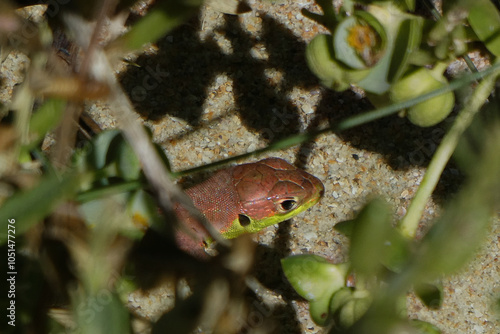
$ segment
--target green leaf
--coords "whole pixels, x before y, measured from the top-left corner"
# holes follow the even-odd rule
[[[121,136],[120,130],[113,129],[111,130],[106,130],[98,134],[92,141],[92,148],[88,154],[88,161],[91,166],[97,170],[104,168],[107,162],[106,159],[109,149],[111,143],[117,136]]]
[[[48,99],[32,116],[30,122],[29,128],[30,134],[30,147],[32,147],[42,140],[46,133],[57,126],[61,120],[66,102],[62,100],[52,99]]]
[[[323,297],[327,291],[338,290],[338,288],[344,286],[347,269],[345,264],[336,265],[331,263],[327,260],[319,256],[311,254],[298,255],[290,256],[281,260],[282,267],[285,275],[297,292],[299,294],[307,300],[316,300]]]
[[[354,227],[351,238],[350,257],[353,269],[358,274],[367,278],[371,278],[378,274],[382,268],[381,259],[386,247],[385,244],[391,230],[391,213],[390,208],[386,202],[379,198],[375,198],[365,206],[355,219]]]
[[[339,332],[336,328],[328,333],[332,334],[336,334],[340,333],[351,334],[398,333],[418,334],[410,325],[406,315],[401,314],[399,304],[402,302],[404,306],[406,303],[406,299],[404,295],[400,296],[392,296],[390,301],[380,299],[381,295],[380,292],[384,290],[382,288],[375,297],[374,301],[364,300],[358,306],[360,311],[369,304],[368,309],[364,311],[361,318],[356,321],[346,330]]]
[[[369,308],[371,304],[371,300],[370,296],[366,295],[358,297],[357,298],[356,293],[354,293],[352,298],[346,302],[340,310],[338,315],[339,323],[342,327],[346,328],[351,326],[364,315]]]
[[[134,180],[135,181],[122,182],[104,186],[99,187],[94,185],[92,188],[86,191],[79,193],[75,199],[79,202],[86,202],[100,199],[106,197],[116,195],[121,193],[125,193],[135,191],[139,189],[144,186],[140,181]]]
[[[347,237],[351,237],[355,222],[355,220],[346,220],[348,221],[343,221],[336,224],[335,223],[334,229],[341,233]]]
[[[32,226],[41,220],[53,211],[56,206],[66,199],[70,198],[76,194],[81,180],[84,176],[73,172],[69,172],[61,176],[54,175],[45,176],[34,188],[17,193],[6,201],[0,209],[0,244],[7,242],[7,224],[10,219],[15,219],[16,236],[22,235],[25,232]]]
[[[115,334],[122,334],[130,333],[129,313],[120,300],[119,296],[113,291],[106,288],[102,288],[94,294],[86,295],[80,298],[75,298],[73,305],[76,315],[76,324],[80,333],[85,333],[92,334],[96,333]]]
[[[410,240],[405,237],[395,228],[391,228],[388,234],[384,243],[384,247],[381,254],[381,263],[387,268],[392,271],[397,273],[401,272],[404,267],[408,262],[412,254],[410,247]]]
[[[357,291],[351,288],[344,287],[334,294],[331,300],[330,307],[330,311],[334,316],[336,324],[342,328],[347,328],[353,325],[357,320],[361,318],[368,309],[371,303],[371,297],[368,291],[365,290]]]
[[[440,329],[430,323],[423,321],[415,319],[411,319],[413,320],[410,320],[410,325],[418,330],[419,333],[424,334],[440,334],[442,333]]]
[[[111,140],[106,157],[106,165],[114,165],[115,168],[110,167],[116,171],[116,176],[120,177],[127,181],[136,180],[138,179],[141,172],[141,164],[132,148],[121,134],[116,136]]]
[[[484,42],[488,50],[496,56],[500,56],[500,14],[495,5],[490,0],[478,0],[471,6],[468,18],[470,25],[481,41]]]
[[[309,304],[309,311],[312,319],[315,323],[319,325],[324,326],[328,325],[331,320],[331,315],[329,311],[330,298],[325,295],[324,297],[319,299],[310,301]]]
[[[319,325],[324,325],[328,320],[329,316],[329,306],[331,298],[336,291],[345,286],[346,276],[349,268],[349,264],[332,264],[322,257],[310,254],[300,255],[291,256],[281,260],[283,270],[286,277],[297,293],[310,302],[310,311],[312,319]]]
[[[403,21],[399,27],[395,41],[395,45],[390,64],[388,75],[388,79],[390,82],[394,82],[398,80],[408,68],[410,55],[417,51],[419,47],[421,39],[423,24],[423,19],[416,17],[411,17],[411,18]]]
[[[339,312],[344,305],[350,300],[353,298],[354,291],[353,288],[347,287],[343,287],[334,293],[331,299],[330,304],[330,311],[333,313]]]
[[[474,171],[478,161],[481,157],[485,146],[483,143],[489,140],[490,132],[485,130],[500,123],[500,112],[499,108],[500,104],[500,92],[497,87],[494,93],[488,97],[488,101],[474,118],[464,134],[461,136],[456,149],[453,154],[454,161],[456,161],[461,171],[468,174]]]
[[[196,13],[197,9],[203,2],[199,0],[184,1],[180,0],[164,1],[157,3],[157,6],[153,7],[148,13],[132,26],[130,30],[111,44],[110,48],[116,47],[132,51],[141,49],[145,44],[154,42],[182,23],[187,19]]]
[[[31,161],[30,151],[37,147],[44,138],[46,134],[60,124],[66,103],[65,101],[56,99],[48,99],[45,103],[40,106],[37,111],[32,114],[29,125],[29,137],[26,145],[22,146],[19,155],[19,163],[27,162]]]

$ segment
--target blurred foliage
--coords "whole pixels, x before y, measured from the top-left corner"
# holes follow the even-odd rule
[[[319,324],[333,326],[330,333],[397,333],[403,331],[410,333],[440,333],[435,326],[419,321],[408,321],[402,301],[409,289],[413,288],[424,304],[431,308],[439,308],[442,302],[442,291],[437,280],[458,270],[476,253],[487,233],[492,217],[500,208],[500,160],[495,152],[500,149],[500,115],[496,99],[484,107],[495,115],[487,122],[473,126],[474,134],[468,131],[464,141],[463,134],[492,92],[498,73],[485,78],[467,100],[451,128],[436,151],[425,175],[404,219],[400,222],[393,222],[391,216],[392,211],[382,199],[374,199],[367,204],[354,220],[340,223],[337,228],[351,239],[349,263],[329,265],[333,267],[349,265],[351,270],[344,274],[344,285],[340,287],[336,280],[329,288],[322,286],[329,281],[319,282],[308,277],[322,277],[320,272],[307,272],[297,269],[290,271],[289,262],[285,259],[282,264],[288,279],[295,289],[310,302],[311,317]],[[493,57],[497,55],[500,15],[498,10],[489,0],[447,2],[442,17],[434,10],[434,21],[413,15],[414,1],[345,1],[337,14],[333,9],[331,2],[318,0],[323,16],[303,9],[304,15],[324,25],[331,33],[318,35],[309,43],[306,53],[309,66],[325,86],[340,91],[355,85],[363,89],[374,105],[381,107],[409,100],[446,86],[448,81],[443,74],[447,66],[459,56],[463,56],[475,46],[472,42],[482,41]],[[445,167],[461,138],[460,159],[469,176],[469,182],[447,207],[420,243],[413,240],[424,208]],[[450,89],[442,94],[407,107],[406,114],[411,122],[420,126],[433,126],[447,117],[454,107],[454,96]],[[321,309],[316,308],[317,300],[303,294],[304,286],[321,286],[323,291],[329,291],[329,296],[322,295]],[[356,285],[349,283],[355,273]],[[471,147],[481,148],[480,154]],[[302,265],[293,262],[294,268]]]
[[[76,145],[66,138],[79,116],[78,107],[86,100],[105,100],[122,89],[93,65],[91,54],[100,48],[111,59],[139,51],[197,13],[202,1],[158,1],[142,13],[130,26],[125,26],[122,12],[135,1],[95,1],[49,2],[45,18],[34,22],[17,11],[31,1],[0,2],[0,58],[2,62],[12,50],[24,52],[31,60],[24,82],[17,88],[12,104],[1,106],[0,184],[9,198],[0,198],[0,244],[5,253],[13,248],[6,231],[10,220],[15,219],[17,328],[33,332],[125,333],[138,330],[141,320],[126,307],[131,291],[150,289],[167,277],[190,277],[187,293],[178,284],[175,309],[146,324],[156,333],[174,329],[175,333],[191,332],[196,326],[212,332],[230,333],[242,331],[241,319],[248,315],[243,296],[252,250],[244,237],[230,252],[204,263],[177,250],[158,210],[159,194],[144,171],[149,163],[131,143],[128,127],[94,134]],[[325,86],[340,91],[356,85],[381,109],[341,121],[336,127],[295,135],[253,152],[171,175],[175,177],[213,167],[250,155],[276,150],[307,142],[322,133],[345,130],[404,109],[407,116],[417,126],[431,126],[446,118],[455,105],[453,90],[466,87],[475,80],[484,79],[472,89],[448,133],[433,158],[417,196],[403,221],[393,222],[392,208],[380,197],[369,201],[354,220],[337,225],[350,239],[349,262],[335,265],[316,255],[298,255],[281,260],[284,273],[297,292],[309,302],[312,319],[318,324],[331,326],[330,333],[439,333],[439,328],[419,320],[406,320],[405,295],[411,288],[429,309],[440,308],[443,296],[440,278],[455,272],[472,257],[487,233],[492,214],[500,208],[500,136],[498,92],[491,96],[498,72],[500,13],[489,0],[448,1],[442,14],[430,19],[415,14],[415,1],[345,1],[337,11],[330,1],[318,0],[322,15],[304,10],[303,14],[325,26],[330,33],[316,36],[309,44],[305,54],[310,68]],[[432,229],[419,241],[413,240],[424,206],[459,142],[456,157],[470,179],[437,219]],[[492,67],[449,83],[444,69],[459,57],[463,57],[479,44],[491,53]],[[61,28],[72,42],[89,53],[79,66],[51,63],[52,47]],[[122,24],[120,34],[97,38],[107,16]],[[164,170],[170,171],[168,160],[160,147],[155,146]],[[69,145],[69,156],[60,145]],[[56,145],[48,144],[54,135]],[[26,35],[27,26],[34,33]]]

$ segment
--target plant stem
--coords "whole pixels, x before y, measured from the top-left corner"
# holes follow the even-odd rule
[[[426,172],[404,218],[400,221],[399,228],[403,235],[410,239],[414,239],[419,223],[427,202],[435,188],[444,169],[455,149],[461,136],[470,124],[474,116],[486,101],[492,90],[499,72],[495,72],[482,80],[457,116],[453,125],[445,136],[434,154]]]
[[[325,133],[334,132],[338,133],[373,121],[394,114],[399,111],[410,107],[429,99],[466,86],[471,83],[498,71],[500,68],[500,63],[495,63],[494,65],[480,72],[467,74],[460,78],[454,80],[447,85],[412,99],[394,104],[378,109],[349,117],[332,126],[305,133],[296,134],[272,143],[264,148],[210,163],[205,165],[192,168],[177,172],[171,173],[171,177],[175,178],[221,166],[235,161],[259,155],[271,151],[284,149],[313,140],[320,135]]]

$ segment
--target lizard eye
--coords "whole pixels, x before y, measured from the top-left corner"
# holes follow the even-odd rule
[[[281,201],[279,204],[280,209],[285,212],[291,211],[297,207],[297,201],[293,199],[288,199]]]
[[[239,222],[242,227],[248,226],[251,222],[251,220],[248,216],[243,214],[239,214],[238,217]]]

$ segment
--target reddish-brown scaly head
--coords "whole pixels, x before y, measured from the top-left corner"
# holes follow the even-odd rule
[[[211,177],[204,182],[186,190],[196,206],[225,238],[234,238],[244,233],[251,233],[256,232],[266,227],[286,220],[306,210],[319,201],[324,192],[323,184],[317,178],[279,158],[269,158],[257,162],[239,165],[218,171]],[[201,240],[209,238],[207,231],[179,205],[176,210],[179,217],[199,240],[192,240],[180,230],[176,237],[181,248],[191,252],[203,253],[195,246],[201,244]]]
[[[268,158],[255,163],[245,164],[233,167],[233,183],[239,198],[241,212],[238,217],[237,221],[233,221],[229,228],[222,230],[223,235],[229,238],[233,238],[245,232],[256,232],[266,227],[288,219],[307,209],[319,201],[324,192],[324,186],[319,179],[279,158]]]

